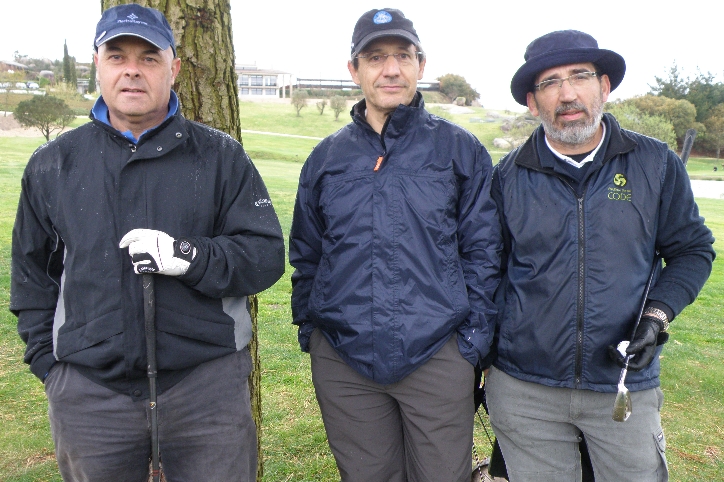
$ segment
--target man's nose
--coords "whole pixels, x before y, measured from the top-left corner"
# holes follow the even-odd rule
[[[387,56],[383,65],[383,76],[398,76],[400,73],[400,68],[398,60],[391,54]]]

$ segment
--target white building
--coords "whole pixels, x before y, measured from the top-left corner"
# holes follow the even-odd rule
[[[284,88],[288,86],[291,88],[291,74],[283,71],[258,68],[255,64],[251,65],[248,64],[244,65],[238,65],[234,68],[237,74],[237,82],[240,97],[253,96],[257,96],[283,98],[287,96]]]

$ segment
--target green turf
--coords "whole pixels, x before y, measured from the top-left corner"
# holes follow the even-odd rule
[[[667,453],[672,481],[682,482],[724,480],[724,370],[724,307],[720,298],[724,292],[724,259],[715,261],[713,273],[695,304],[687,308],[671,325],[671,340],[663,353],[662,387],[666,396],[662,417],[667,439]],[[264,481],[335,481],[338,477],[326,440],[311,382],[308,356],[299,351],[294,327],[290,323],[291,266],[277,284],[259,295],[259,332],[262,369]],[[0,303],[3,308],[0,312],[0,481],[59,481],[47,420],[47,406],[41,384],[31,375],[22,361],[24,348],[16,332],[15,318],[8,312],[9,262],[10,237],[19,191],[19,180],[28,157],[44,139],[39,138],[0,138]],[[303,161],[319,140],[245,133],[244,144],[265,180],[287,239],[298,178]],[[313,105],[303,109],[300,118],[289,104],[257,104],[241,102],[242,125],[244,129],[282,133],[320,138],[341,128],[350,119],[345,111],[337,122],[328,108],[321,117]],[[440,114],[472,130],[487,147],[499,133],[499,123],[470,122],[471,117],[484,118],[485,112],[481,109],[472,114]],[[698,199],[700,209],[718,240],[716,247],[721,247],[724,236],[724,200]],[[490,447],[479,423],[476,427],[476,446],[480,458],[490,455]],[[698,170],[699,159],[693,158],[689,170]],[[494,160],[503,155],[493,150]],[[716,162],[704,159],[702,163]]]

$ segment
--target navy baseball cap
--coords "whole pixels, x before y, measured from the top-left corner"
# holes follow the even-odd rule
[[[171,27],[163,14],[158,10],[135,4],[126,4],[113,7],[104,11],[97,25],[94,45],[96,50],[107,41],[120,36],[135,36],[145,40],[162,50],[166,50],[170,45],[176,57],[175,40]]]
[[[354,29],[351,46],[351,55],[354,59],[363,50],[365,46],[375,39],[388,36],[394,36],[401,37],[408,40],[415,45],[418,50],[421,50],[420,40],[413,26],[413,22],[406,18],[400,10],[394,9],[387,8],[383,9],[376,9],[368,11],[359,18]]]
[[[608,75],[611,85],[611,92],[619,86],[624,77],[626,65],[622,56],[612,51],[598,48],[598,43],[592,36],[586,33],[574,30],[563,30],[549,33],[532,41],[527,47],[524,56],[525,63],[516,72],[511,82],[511,92],[515,100],[523,106],[527,105],[527,93],[533,91],[535,78],[538,74],[547,69],[563,65],[591,62],[596,65],[598,72]]]

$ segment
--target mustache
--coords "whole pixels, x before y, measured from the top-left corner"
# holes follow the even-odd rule
[[[557,115],[565,113],[569,111],[583,111],[586,115],[590,115],[590,113],[584,104],[575,101],[571,102],[564,103],[555,108],[555,114]]]

